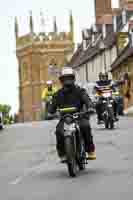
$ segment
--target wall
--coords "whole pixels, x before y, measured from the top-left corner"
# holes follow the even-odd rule
[[[98,75],[100,72],[104,72],[105,70],[105,62],[106,64],[106,68],[108,72],[110,71],[110,67],[113,62],[116,58],[117,57],[117,53],[116,46],[111,47],[113,48],[107,49],[105,50],[107,51],[103,51],[98,54],[90,60],[85,64],[81,65],[77,70],[78,77],[80,77],[80,81],[86,81],[86,64],[87,66],[88,76],[88,80],[91,81],[96,81],[98,79]],[[111,79],[112,77],[111,73],[110,72],[109,75]]]

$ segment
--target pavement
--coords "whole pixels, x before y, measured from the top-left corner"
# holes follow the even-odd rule
[[[133,123],[133,118],[129,117],[122,117],[116,125],[115,130],[105,130],[103,125],[97,126],[95,116],[91,119],[93,134],[97,152],[97,161],[89,161],[89,162],[85,171],[78,174],[76,178],[70,178],[68,175],[67,169],[65,165],[59,163],[55,148],[55,140],[54,131],[57,121],[38,122],[12,125],[5,128],[5,130],[0,132],[0,177],[1,199],[5,200],[77,200],[87,199],[102,200],[133,200]]]

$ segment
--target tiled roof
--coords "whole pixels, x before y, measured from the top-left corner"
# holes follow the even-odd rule
[[[90,45],[91,46],[86,49],[88,50],[83,50],[83,46],[82,43],[78,49],[77,49],[72,58],[70,62],[71,67],[75,68],[78,67],[94,57],[95,56],[101,51],[99,48],[98,44],[97,44],[93,47]],[[106,47],[107,48],[111,48],[116,42],[116,33],[114,33],[113,29],[113,25],[110,24],[106,25],[107,37],[103,40],[101,37],[101,41],[102,39],[104,43]],[[118,31],[122,30],[123,26],[122,22],[122,18],[121,13],[118,17],[117,15],[117,27]],[[102,32],[102,25],[100,24],[99,24],[95,26],[97,26],[97,33],[96,37],[97,39]],[[127,11],[127,19],[128,19],[133,15],[131,11]],[[88,29],[89,33],[91,33],[91,29]]]
[[[87,61],[91,59],[95,56],[101,51],[99,47],[98,42],[97,45],[88,47],[86,50],[83,50],[83,46],[82,43],[78,49],[77,49],[72,58],[69,64],[70,66],[74,68],[78,67],[83,64],[87,62]],[[109,27],[112,25],[108,25],[107,28],[108,33],[110,33],[106,39],[105,38],[104,42],[107,48],[111,48],[109,47],[113,45],[111,44],[114,44],[114,40],[115,36],[111,31],[112,31],[112,27]],[[95,40],[97,40],[100,35],[101,34],[97,34]],[[100,38],[99,43],[101,40]],[[100,25],[99,28],[100,30]]]

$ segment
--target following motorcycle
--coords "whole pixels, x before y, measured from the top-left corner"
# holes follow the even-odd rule
[[[45,120],[50,120],[54,118],[54,116],[48,113],[48,109],[49,107],[52,103],[52,97],[53,99],[52,95],[49,95],[47,98],[45,105],[45,118],[44,116]]]
[[[102,112],[103,119],[105,126],[105,128],[109,129],[107,128],[113,129],[114,127],[114,100],[112,96],[112,90],[104,90],[102,91],[101,92],[102,101],[103,107],[103,114]]]

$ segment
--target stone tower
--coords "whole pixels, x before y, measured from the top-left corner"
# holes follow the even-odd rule
[[[35,33],[34,28],[34,24],[33,20],[32,13],[30,13],[29,21],[29,25],[30,31],[29,33],[23,36],[19,36],[19,25],[16,17],[15,20],[15,26],[16,48],[16,55],[18,60],[19,68],[19,114],[21,121],[25,121],[40,120],[41,118],[42,107],[41,96],[42,91],[45,86],[46,81],[50,79],[54,80],[56,84],[57,79],[58,80],[56,72],[69,61],[73,53],[74,49],[74,27],[72,13],[70,13],[69,20],[70,32],[59,32],[57,27],[56,18],[54,18],[53,25],[53,31],[48,33],[42,31],[38,34]],[[52,69],[50,68],[52,65]]]
[[[112,13],[112,11],[111,0],[95,0],[95,8],[96,20],[96,24],[102,23],[101,22],[101,18],[105,15],[113,14]]]

